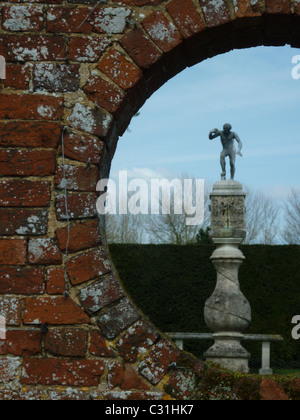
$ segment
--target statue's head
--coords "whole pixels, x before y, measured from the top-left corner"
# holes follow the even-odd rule
[[[230,132],[232,128],[233,127],[229,124],[225,124],[223,127],[223,130],[226,132]]]

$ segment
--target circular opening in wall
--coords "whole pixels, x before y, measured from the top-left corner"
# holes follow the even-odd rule
[[[278,261],[282,261],[281,253],[286,249],[282,245],[299,244],[300,232],[291,228],[295,215],[288,217],[289,211],[299,198],[299,166],[300,146],[298,136],[298,85],[300,81],[300,57],[297,50],[289,47],[259,47],[251,49],[237,50],[209,59],[177,75],[157,91],[140,110],[119,142],[110,173],[115,193],[113,201],[114,213],[106,215],[106,229],[111,257],[126,289],[138,307],[162,332],[209,332],[205,324],[203,312],[205,302],[215,288],[216,274],[210,260],[214,248],[209,235],[210,217],[208,196],[214,182],[219,181],[221,169],[219,161],[221,146],[218,140],[210,142],[207,136],[212,128],[223,128],[224,123],[230,123],[243,142],[243,158],[238,157],[236,164],[236,180],[242,183],[247,193],[247,235],[243,249],[246,259],[240,273],[241,289],[252,305],[253,319],[249,333],[277,333],[286,337],[285,344],[293,346],[293,360],[296,356],[295,342],[290,341],[291,295],[298,296],[291,267],[286,299],[279,298],[266,280],[266,260],[272,261],[272,269],[269,273],[275,281],[279,293],[283,280]],[[204,219],[194,225],[187,225],[184,210],[184,182],[191,179],[191,185],[196,186],[196,180],[204,180]],[[163,214],[165,193],[161,191],[157,202],[153,204],[158,195],[151,189],[161,180],[168,180],[170,187],[170,214]],[[185,343],[185,348],[201,358],[209,346],[208,342],[190,341]],[[182,185],[182,214],[176,214],[176,189],[174,179]],[[275,358],[282,359],[285,346],[276,343]],[[259,360],[261,350],[259,346],[250,349],[253,356]],[[294,254],[288,257],[289,263],[296,265]]]

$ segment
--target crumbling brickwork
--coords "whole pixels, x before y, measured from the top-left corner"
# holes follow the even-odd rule
[[[216,385],[209,382],[207,368],[200,362],[180,351],[150,324],[134,305],[124,291],[110,260],[96,212],[97,180],[107,177],[119,136],[123,134],[133,116],[150,96],[170,78],[185,68],[215,55],[232,49],[264,45],[300,45],[300,3],[294,0],[101,0],[31,0],[27,2],[11,0],[1,3],[0,53],[6,60],[6,79],[2,81],[0,96],[0,314],[6,318],[6,340],[0,340],[0,399],[123,399],[202,398],[217,394]],[[286,395],[281,385],[263,381],[264,396],[274,394]],[[245,381],[234,386],[230,381],[232,395],[241,398],[247,395]],[[299,394],[299,384],[295,382],[291,388],[294,396]],[[185,368],[176,371],[174,363]]]

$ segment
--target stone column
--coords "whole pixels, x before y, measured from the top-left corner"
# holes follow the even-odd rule
[[[243,333],[251,322],[251,309],[249,304],[240,289],[238,275],[239,268],[245,258],[239,247],[246,235],[245,224],[245,194],[240,183],[232,180],[228,181],[223,180],[215,184],[211,196],[211,216],[212,238],[217,247],[211,258],[217,272],[217,283],[214,293],[207,301],[205,305],[205,320],[208,327],[212,330],[215,341],[214,345],[204,354],[205,358],[215,362],[226,368],[247,373],[249,370],[248,363],[250,355],[242,346]]]

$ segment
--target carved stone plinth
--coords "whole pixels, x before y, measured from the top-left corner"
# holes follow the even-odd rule
[[[211,258],[217,272],[217,283],[214,293],[207,301],[205,305],[205,319],[207,326],[214,332],[215,343],[205,354],[206,360],[211,360],[229,369],[248,373],[248,362],[250,355],[242,346],[243,333],[251,322],[251,309],[247,300],[241,292],[238,277],[239,268],[245,258],[238,247],[246,235],[244,213],[245,215],[245,194],[242,190],[242,185],[235,181],[221,181],[215,184],[211,197],[212,238],[217,247]]]

